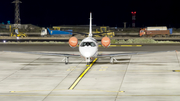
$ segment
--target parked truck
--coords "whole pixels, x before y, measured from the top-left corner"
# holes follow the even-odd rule
[[[45,29],[47,28],[42,28],[41,32],[41,36],[72,36],[73,35],[72,30],[63,31],[59,30],[50,30],[49,28]]]
[[[167,27],[165,26],[161,26],[163,27],[153,27],[141,28],[139,34],[139,36],[144,36],[157,37],[167,37],[172,34],[172,28],[167,29]]]
[[[64,31],[65,30],[69,30],[70,29],[76,32],[73,32],[77,34],[79,33],[79,35],[83,36],[89,34],[89,25],[77,25],[75,26],[53,26],[54,30],[60,30],[60,29]],[[115,35],[116,34],[112,31],[111,31],[109,26],[100,26],[92,25],[92,33],[94,33],[93,36],[96,37],[105,37],[103,36],[114,37]],[[80,33],[84,33],[85,34],[80,34]]]

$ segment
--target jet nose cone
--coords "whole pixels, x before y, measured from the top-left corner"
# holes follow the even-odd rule
[[[87,47],[89,46],[85,46],[83,47],[79,47],[79,50],[82,56],[85,57],[93,57],[97,51],[97,47],[89,47],[91,46]]]

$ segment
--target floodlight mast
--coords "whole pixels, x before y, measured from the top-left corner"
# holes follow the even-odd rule
[[[20,11],[19,4],[22,3],[20,0],[16,0],[11,3],[15,3],[15,16],[14,23],[16,24],[20,24]]]

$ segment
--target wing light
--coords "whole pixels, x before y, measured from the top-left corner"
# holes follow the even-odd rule
[[[71,37],[69,40],[69,45],[72,47],[76,47],[78,44],[78,39],[75,37]]]
[[[107,48],[108,47],[109,47],[111,42],[109,37],[103,37],[101,41],[102,45]]]

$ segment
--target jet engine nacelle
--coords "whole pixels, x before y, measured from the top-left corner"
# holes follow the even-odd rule
[[[102,46],[106,47],[106,48],[110,46],[111,42],[109,37],[103,37],[101,41]]]
[[[74,48],[78,45],[78,39],[75,37],[71,37],[69,40],[69,45]]]

